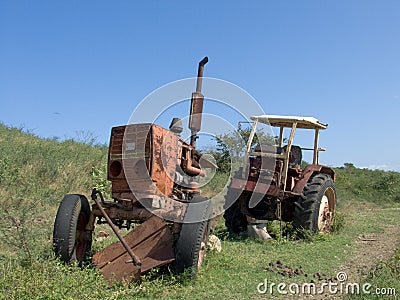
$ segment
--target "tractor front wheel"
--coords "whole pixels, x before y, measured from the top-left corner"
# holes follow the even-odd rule
[[[309,230],[314,233],[330,233],[333,223],[334,214],[336,206],[336,193],[334,183],[332,179],[329,175],[320,173],[312,176],[309,180],[297,202],[295,203],[294,222],[295,227]]]
[[[67,263],[77,262],[80,266],[84,262],[88,253],[91,249],[92,239],[92,232],[85,230],[87,224],[91,213],[89,203],[86,197],[82,195],[72,194],[67,194],[60,204],[56,217],[54,225],[53,238],[53,249],[56,254],[60,256],[61,260]]]
[[[197,270],[202,264],[204,260],[208,238],[210,231],[210,219],[212,215],[212,208],[211,201],[202,197],[194,197],[188,206],[185,214],[179,235],[175,245],[175,259],[174,266],[177,272],[183,272],[186,268],[190,269],[191,277],[195,278],[197,274]]]

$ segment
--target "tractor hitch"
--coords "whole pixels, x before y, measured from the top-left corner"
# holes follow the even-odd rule
[[[139,272],[142,264],[140,258],[135,255],[125,240],[111,220],[106,212],[100,203],[97,197],[97,194],[99,194],[101,199],[102,203],[105,203],[103,196],[101,192],[95,189],[93,189],[91,196],[92,200],[94,200],[98,208],[101,212],[103,216],[106,220],[108,224],[116,235],[127,252],[131,258],[130,262],[132,262],[135,266],[139,268]]]
[[[102,199],[103,197],[100,191],[94,189],[92,193],[92,198],[105,219],[120,241],[112,244],[99,252],[93,255],[93,262],[107,280],[111,282],[124,280],[131,281],[136,281],[140,279],[141,274],[148,272],[152,268],[161,266],[172,262],[175,258],[172,241],[172,233],[164,220],[156,216],[151,217],[140,225],[136,227],[123,237],[99,201],[97,195]]]

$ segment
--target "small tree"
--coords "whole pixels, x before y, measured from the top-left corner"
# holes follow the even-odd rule
[[[218,172],[225,173],[229,173],[232,167],[232,164],[236,164],[241,163],[244,155],[245,149],[249,139],[251,132],[251,128],[238,128],[240,129],[223,134],[215,136],[216,146],[215,151],[213,148],[205,151],[210,154],[215,158],[218,168]],[[267,144],[272,145],[277,144],[277,138],[270,135],[261,130],[256,133],[253,139],[251,147],[254,148],[258,144]]]

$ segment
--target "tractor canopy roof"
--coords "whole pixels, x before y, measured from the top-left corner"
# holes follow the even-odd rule
[[[257,121],[262,123],[269,124],[274,127],[285,127],[292,128],[293,123],[297,122],[297,128],[312,129],[326,129],[328,126],[328,124],[324,124],[318,121],[316,118],[312,117],[289,116],[267,115],[262,115],[260,116],[253,116],[250,118],[254,121],[258,120]]]

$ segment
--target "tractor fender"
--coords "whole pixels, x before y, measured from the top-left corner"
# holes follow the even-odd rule
[[[301,179],[297,182],[293,190],[293,193],[296,193],[301,194],[303,190],[311,176],[315,173],[321,173],[329,175],[335,183],[336,178],[335,171],[331,168],[326,166],[318,165],[311,164],[306,166],[303,171]]]

